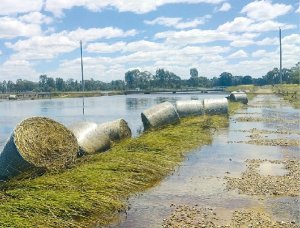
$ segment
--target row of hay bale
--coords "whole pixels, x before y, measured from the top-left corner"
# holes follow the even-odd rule
[[[160,128],[169,124],[175,124],[180,122],[180,118],[190,116],[194,116],[206,114],[209,115],[222,115],[228,113],[228,100],[225,98],[220,98],[216,99],[192,100],[180,100],[176,102],[175,106],[169,102],[164,102],[154,106],[144,111],[141,116],[145,131],[151,128],[157,129],[155,128]]]
[[[5,180],[17,175],[25,171],[35,168],[46,170],[60,170],[65,168],[73,163],[78,155],[95,153],[104,151],[110,148],[112,142],[118,141],[125,138],[131,137],[131,131],[126,121],[122,119],[106,123],[100,124],[89,122],[82,122],[74,124],[68,128],[61,124],[51,119],[44,117],[33,117],[24,120],[18,124],[0,154],[0,180]]]
[[[76,157],[85,154],[91,154],[108,150],[111,146],[111,142],[115,142],[127,138],[131,137],[132,133],[126,121],[122,119],[101,124],[97,124],[92,122],[80,122],[72,125],[68,128],[61,124],[55,121],[45,117],[33,117],[24,120],[16,127],[0,155],[0,180],[4,180],[17,175],[31,168],[39,168],[47,170],[58,170],[66,168],[75,161]],[[141,113],[141,118],[144,126],[144,130],[160,128],[170,124],[175,124],[180,122],[180,118],[190,116],[201,115],[205,114],[210,115],[228,114],[228,102],[226,98],[220,98],[218,99],[190,100],[182,101],[177,101],[175,105],[169,102],[163,102],[148,109]],[[234,96],[235,101],[245,102],[240,94],[235,93]]]

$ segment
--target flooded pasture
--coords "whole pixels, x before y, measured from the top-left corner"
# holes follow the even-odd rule
[[[5,142],[10,135],[17,124],[24,119],[33,116],[45,116],[51,118],[64,124],[69,125],[79,121],[90,121],[98,123],[102,123],[122,118],[126,120],[132,130],[133,136],[137,136],[142,129],[142,124],[140,115],[143,110],[163,101],[169,101],[173,103],[177,100],[182,99],[198,99],[222,97],[227,95],[223,93],[210,93],[206,94],[153,94],[123,95],[111,96],[93,97],[85,98],[85,114],[83,114],[82,98],[68,98],[39,100],[25,100],[9,101],[7,100],[0,102],[0,152],[2,149]]]
[[[203,147],[188,154],[184,162],[169,176],[156,186],[136,196],[129,199],[129,206],[126,212],[116,219],[116,222],[109,227],[200,227],[248,227],[249,223],[252,227],[300,227],[300,207],[299,203],[300,197],[299,156],[300,150],[298,146],[293,144],[276,145],[255,143],[247,143],[254,131],[258,138],[269,136],[273,139],[291,139],[299,141],[299,110],[293,108],[282,99],[274,95],[259,95],[250,102],[249,106],[230,118],[230,128],[216,132],[212,144]],[[254,115],[262,121],[240,121],[239,118],[247,118]]]

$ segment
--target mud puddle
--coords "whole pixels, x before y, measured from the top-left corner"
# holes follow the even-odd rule
[[[257,134],[267,135],[272,134],[271,138],[300,139],[299,134],[281,134],[288,132],[299,132],[299,125],[287,126],[287,122],[297,122],[299,118],[299,111],[292,108],[282,99],[273,95],[259,95],[251,101],[249,107],[238,114],[230,118],[230,125],[228,129],[224,129],[216,133],[212,144],[190,153],[180,167],[173,173],[156,186],[141,194],[129,199],[129,208],[122,216],[118,217],[117,221],[108,227],[184,227],[208,227],[228,227],[232,225],[250,225],[262,222],[261,226],[255,227],[267,227],[271,225],[275,227],[299,227],[300,222],[299,195],[296,190],[299,177],[297,166],[299,162],[300,148],[290,146],[276,146],[253,144],[246,143],[255,128],[260,130]],[[258,179],[264,190],[269,192],[269,187],[272,187],[272,194],[264,194],[258,191],[259,187],[255,187],[256,179],[251,179],[250,183],[239,182],[249,170],[249,161],[255,161],[253,167],[255,174],[249,178],[265,178],[270,182],[264,182],[264,179]],[[256,122],[236,120],[241,117],[248,118],[248,113],[253,113],[263,121]],[[269,118],[284,119],[282,123],[262,120]],[[277,189],[276,180],[284,182],[284,187]],[[234,180],[236,184],[228,188],[229,180]],[[294,188],[286,192],[291,182]],[[297,180],[290,182],[289,175]],[[293,213],[283,213],[283,211],[290,211]],[[251,194],[252,187],[254,192],[256,194]],[[242,187],[246,191],[241,191]]]

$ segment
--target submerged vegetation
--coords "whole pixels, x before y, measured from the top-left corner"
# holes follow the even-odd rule
[[[299,108],[300,108],[300,85],[298,84],[281,84],[283,85],[279,85],[273,86],[273,91],[274,93],[282,95],[284,99],[290,102],[294,107]]]
[[[173,170],[183,159],[185,153],[206,144],[212,143],[212,130],[228,126],[228,120],[227,116],[202,116],[183,119],[179,125],[172,125],[157,131],[150,131],[137,138],[127,140],[115,145],[109,152],[105,153],[87,156],[78,160],[76,167],[57,173],[48,173],[39,177],[28,179],[18,177],[6,183],[0,185],[0,210],[1,216],[0,227],[84,227],[96,222],[100,225],[110,223],[119,212],[126,210],[126,199],[131,195],[154,185]],[[232,111],[243,105],[235,103],[230,105]]]

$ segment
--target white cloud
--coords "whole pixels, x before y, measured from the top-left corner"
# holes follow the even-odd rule
[[[235,52],[228,56],[229,60],[230,59],[245,58],[248,57],[248,54],[243,50],[239,50]]]
[[[144,23],[151,25],[160,25],[168,27],[173,27],[178,29],[193,28],[194,28],[205,23],[207,19],[211,18],[211,16],[210,15],[206,15],[206,16],[198,18],[193,19],[183,20],[183,18],[177,18],[179,17],[174,18],[166,17],[161,17],[155,18],[155,19],[150,21],[148,20],[144,21]]]
[[[21,36],[25,37],[29,37],[41,34],[41,29],[39,25],[35,24],[27,24],[20,21],[14,18],[8,17],[0,17],[0,38],[5,38],[7,39],[16,37]]]
[[[255,44],[254,43],[254,41],[252,40],[246,39],[244,40],[235,40],[230,43],[231,46],[236,47],[245,47],[251,45]]]
[[[297,13],[300,13],[300,4],[298,8],[295,12]]]
[[[287,36],[286,36],[282,38],[282,43],[289,44],[293,44],[298,45],[296,44],[300,45],[300,35],[298,34],[292,34]]]
[[[260,58],[265,57],[269,55],[266,50],[256,50],[258,51],[254,51],[252,54],[252,57],[256,58]]]
[[[86,49],[88,52],[95,53],[110,53],[119,52],[123,50],[126,45],[126,43],[121,41],[122,42],[117,42],[113,44],[103,43],[92,43],[88,45]]]
[[[223,3],[222,6],[217,10],[221,12],[226,12],[230,10],[231,9],[231,5],[227,2]]]
[[[35,11],[39,11],[42,9],[43,1],[43,0],[1,0],[0,15],[9,15],[13,14],[26,13]]]
[[[50,35],[46,36],[35,36],[30,38],[26,40],[20,40],[14,43],[4,43],[7,47],[12,49],[18,53],[12,55],[13,60],[14,59],[39,60],[44,59],[51,59],[57,56],[62,53],[67,53],[72,51],[78,48],[80,39],[84,42],[89,42],[101,39],[108,39],[112,38],[121,37],[131,36],[137,33],[134,30],[124,31],[118,28],[108,27],[102,28],[79,29],[72,31],[63,31],[59,33],[54,33]]]
[[[112,38],[121,37],[135,36],[137,33],[137,31],[133,29],[132,30],[124,31],[122,29],[111,27],[106,27],[104,28],[93,28],[85,29],[79,28],[76,30],[69,32],[68,35],[71,39],[76,40],[82,40],[86,42],[88,41],[92,41],[102,39],[108,39]]]
[[[6,80],[10,80],[14,81],[19,78],[36,81],[38,80],[37,77],[40,74],[33,69],[33,65],[29,62],[25,60],[12,60],[10,59],[6,61],[1,65],[0,66],[0,81]]]
[[[147,13],[155,10],[159,7],[166,4],[182,3],[193,4],[203,3],[212,4],[217,4],[225,0],[158,0],[160,1],[150,0],[146,1],[134,0],[127,1],[121,0],[105,0],[107,1],[99,0],[63,0],[65,1],[57,0],[47,0],[45,6],[45,10],[51,12],[57,16],[61,16],[64,9],[70,9],[76,6],[80,7],[84,7],[89,10],[96,12],[98,12],[106,8],[112,7],[116,9],[121,12],[133,12],[139,14]]]
[[[227,22],[221,25],[217,28],[218,31],[229,32],[231,33],[236,32],[265,32],[278,30],[279,27],[286,29],[292,29],[297,27],[294,25],[282,23],[270,20],[269,20],[258,22],[252,19],[244,17],[235,17],[233,21]]]
[[[293,9],[291,5],[289,5],[278,3],[272,4],[272,1],[268,0],[259,0],[261,1],[256,0],[246,5],[241,11],[241,13],[244,13],[249,17],[255,20],[268,20],[273,19],[279,16],[285,15],[286,14]]]
[[[170,31],[162,32],[155,34],[155,38],[158,39],[164,39],[169,43],[170,43],[183,46],[187,44],[196,44],[207,43],[215,41],[226,40],[230,40],[234,39],[235,36],[226,32],[219,31],[213,30],[209,30],[191,29],[193,30],[181,31]]]
[[[53,22],[53,19],[50,17],[46,16],[39,12],[33,12],[29,13],[18,18],[22,21],[26,23],[39,24],[49,24]]]
[[[274,38],[267,37],[263,39],[264,40],[256,41],[255,44],[263,46],[270,45],[278,45],[279,43],[279,39],[274,37]]]

